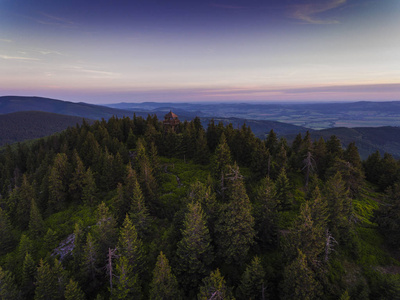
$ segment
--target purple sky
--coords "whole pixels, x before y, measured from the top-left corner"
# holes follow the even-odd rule
[[[341,0],[297,1],[291,0],[269,1],[213,1],[91,0],[87,1],[21,0],[0,0],[0,95],[32,95],[95,103],[161,101],[313,101],[400,100],[400,40],[397,33],[400,28],[400,0]]]

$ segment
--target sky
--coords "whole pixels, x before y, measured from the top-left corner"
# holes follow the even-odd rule
[[[0,0],[0,95],[33,95],[77,102],[99,103],[134,102],[193,102],[214,101],[331,102],[368,100],[373,101],[400,100],[400,0],[272,0],[209,0],[196,1],[156,0]]]

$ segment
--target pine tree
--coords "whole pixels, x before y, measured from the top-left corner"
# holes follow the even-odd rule
[[[170,266],[168,260],[162,252],[160,252],[153,273],[153,277],[152,281],[150,285],[150,300],[170,300],[181,299],[181,296],[176,278],[173,274]]]
[[[107,253],[109,248],[114,248],[117,240],[117,235],[116,222],[112,214],[109,209],[103,201],[102,203],[98,205],[96,212],[97,225],[94,230],[94,236],[98,244],[99,256],[99,261],[105,261]]]
[[[57,277],[56,279],[50,265],[46,262],[41,259],[38,266],[37,271],[35,295],[35,300],[61,299],[58,289]]]
[[[316,267],[319,263],[324,252],[325,242],[325,232],[326,228],[320,226],[314,221],[312,217],[313,213],[312,205],[307,202],[300,208],[300,214],[298,218],[295,222],[291,230],[291,234],[287,235],[287,240],[289,241],[290,253],[289,253],[292,257],[296,255],[299,249],[306,257],[311,267]]]
[[[92,207],[97,203],[97,188],[93,173],[90,167],[86,170],[86,171],[83,178],[82,187],[82,199],[83,203]]]
[[[5,300],[16,300],[21,299],[21,293],[18,291],[17,286],[15,283],[14,276],[9,271],[5,270],[3,270],[0,265],[0,299]]]
[[[212,165],[213,165],[213,171],[215,178],[219,179],[227,173],[229,164],[232,162],[231,156],[231,152],[228,145],[224,134],[222,133],[219,143],[215,151],[215,152]]]
[[[75,148],[74,150],[73,159],[75,167],[71,177],[71,182],[69,186],[69,192],[71,196],[75,201],[80,202],[82,197],[83,185],[84,180],[85,176],[85,167],[79,155],[76,150]]]
[[[0,246],[1,244],[0,251],[0,256],[8,252],[14,247],[15,247],[16,241],[12,231],[12,227],[7,214],[0,206]]]
[[[139,238],[135,227],[127,215],[121,229],[118,241],[118,247],[120,255],[126,258],[132,270],[135,274],[139,274],[144,271],[144,265],[145,257],[143,251],[143,243]]]
[[[242,178],[239,171],[239,168],[235,165],[231,170],[231,172],[228,184],[228,202],[223,204],[220,211],[215,230],[216,230],[216,243],[218,247],[218,253],[220,257],[225,259],[227,263],[234,261],[241,264],[245,261],[250,246],[254,241],[255,232],[253,228],[254,224],[254,219],[251,213],[252,207],[246,192]]]
[[[22,178],[22,182],[19,188],[15,188],[10,195],[8,202],[9,203],[8,207],[10,208],[8,210],[11,214],[11,218],[16,226],[17,226],[22,230],[26,230],[29,225],[30,212],[31,202],[35,197],[35,193],[33,188],[31,184],[29,183],[25,173]]]
[[[195,164],[196,163],[202,164],[206,164],[209,162],[210,158],[209,148],[207,144],[207,141],[204,130],[199,130],[199,135],[196,140],[194,159]]]
[[[212,247],[210,243],[211,241],[204,214],[201,207],[201,203],[189,203],[184,222],[184,227],[182,231],[182,240],[178,242],[177,247],[178,267],[177,267],[180,274],[180,281],[184,286],[187,291],[192,291],[197,288],[201,280],[208,272],[208,267],[211,263],[213,259]]]
[[[254,212],[256,219],[256,232],[258,233],[258,237],[263,247],[267,247],[273,245],[277,242],[278,220],[278,200],[276,196],[276,191],[274,182],[268,177],[262,180],[260,185],[256,192],[256,205],[254,208]]]
[[[350,223],[350,219],[352,214],[352,202],[348,195],[348,190],[345,185],[339,172],[338,171],[335,175],[328,180],[325,186],[325,193],[328,203],[330,218],[329,227],[336,239],[341,239],[346,237],[351,229]]]
[[[145,237],[150,223],[150,219],[148,211],[142,191],[140,185],[135,177],[133,184],[133,188],[132,192],[129,196],[130,204],[130,209],[129,213],[133,223],[137,229],[140,236],[143,238]]]
[[[35,280],[37,267],[32,257],[29,253],[26,253],[25,258],[23,263],[22,274],[22,278],[21,285],[22,291],[24,298],[28,299],[32,299],[34,295],[35,285],[34,286]]]
[[[121,255],[117,263],[115,271],[115,276],[113,279],[113,288],[112,293],[110,298],[113,299],[138,299],[138,300],[142,299],[142,295],[141,288],[139,280],[139,274],[134,272],[132,266],[129,262],[127,258]]]
[[[282,286],[282,299],[307,300],[320,299],[321,293],[319,284],[316,280],[314,275],[307,262],[308,260],[301,250],[298,250],[298,254],[295,260],[285,268],[284,273],[284,278]]]
[[[30,217],[29,226],[29,230],[32,237],[37,238],[41,236],[44,233],[45,227],[42,217],[34,199],[32,199],[31,202]]]
[[[253,259],[250,265],[248,265],[245,271],[242,276],[240,284],[238,287],[238,299],[252,299],[254,300],[259,299],[265,299],[265,294],[266,284],[264,279],[265,275],[264,269],[261,264],[261,260],[256,255]]]
[[[54,212],[59,211],[65,206],[67,198],[67,191],[69,176],[69,166],[68,159],[65,153],[59,153],[55,158],[50,170],[49,183],[49,209]]]
[[[278,203],[278,207],[283,210],[287,210],[290,209],[291,204],[290,195],[290,184],[288,179],[286,175],[286,171],[285,168],[282,168],[275,183],[276,192],[276,196]]]
[[[87,279],[87,281],[91,282],[93,286],[95,286],[97,281],[96,277],[100,271],[98,267],[98,260],[97,246],[95,242],[90,233],[88,233],[86,241],[86,243],[83,249],[82,270],[84,274]]]
[[[80,288],[78,284],[78,283],[71,279],[70,279],[69,283],[66,285],[65,292],[65,300],[85,300],[86,297]]]
[[[276,133],[271,129],[268,135],[265,143],[266,147],[272,155],[275,155],[277,151],[278,143],[278,141]]]
[[[220,273],[219,269],[215,269],[217,270],[211,272],[209,277],[203,279],[203,284],[200,288],[200,292],[197,296],[198,300],[206,300],[213,299],[224,300],[235,299],[232,295],[231,291],[226,285],[225,279]]]

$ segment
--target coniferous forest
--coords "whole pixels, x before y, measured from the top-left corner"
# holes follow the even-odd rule
[[[389,154],[374,153],[362,162],[354,142],[343,149],[337,137],[313,141],[309,134],[298,135],[291,145],[271,131],[265,141],[258,139],[246,125],[236,128],[211,121],[207,128],[203,128],[199,118],[179,124],[178,128],[166,130],[156,116],[144,118],[134,116],[97,121],[90,125],[86,121],[61,133],[29,143],[22,143],[4,148],[0,155],[0,299],[281,299],[400,299],[400,163]]]

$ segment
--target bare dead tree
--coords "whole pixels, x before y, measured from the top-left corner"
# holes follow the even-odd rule
[[[113,287],[112,280],[114,275],[113,274],[113,268],[112,263],[113,259],[117,257],[116,253],[117,249],[118,248],[111,249],[110,247],[108,253],[107,258],[107,262],[106,267],[107,273],[109,277],[110,287],[110,293],[112,296],[112,291]]]
[[[304,166],[303,166],[302,170],[306,169],[306,181],[305,185],[306,187],[308,186],[309,178],[311,171],[314,171],[315,161],[310,151],[308,151],[307,154],[306,158],[303,161]]]
[[[325,250],[324,261],[325,263],[328,262],[329,258],[329,254],[333,251],[334,251],[334,245],[337,245],[338,243],[334,238],[327,228],[325,234],[326,236]]]

